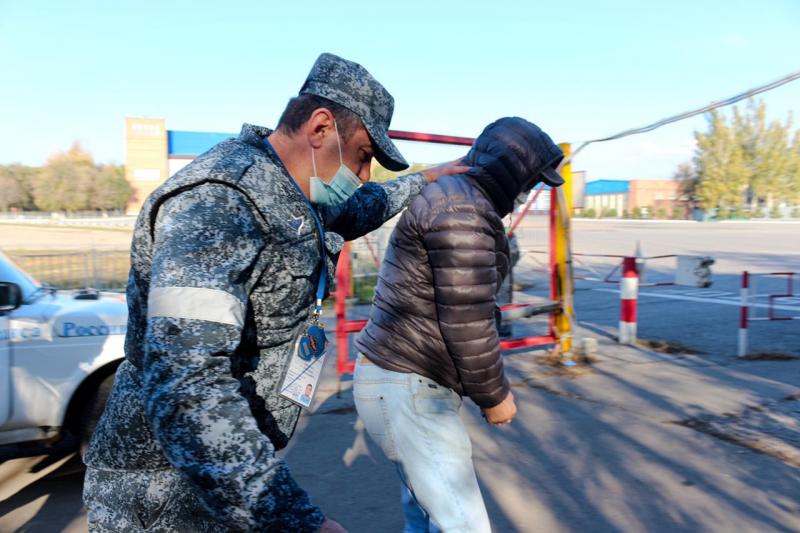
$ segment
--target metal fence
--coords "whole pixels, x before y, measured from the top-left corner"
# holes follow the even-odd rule
[[[19,212],[0,212],[0,224],[18,224],[53,225],[63,226],[132,228],[135,223],[136,216],[126,215],[121,211],[94,211],[67,213],[53,212]]]
[[[41,283],[61,289],[93,288],[101,290],[118,291],[123,291],[126,285],[128,273],[130,266],[129,251],[91,251],[84,252],[49,254],[33,254],[29,255],[21,254],[11,256],[12,260],[22,269]]]
[[[350,251],[352,263],[352,286],[353,296],[358,304],[369,304],[372,300],[379,270],[385,253],[389,237],[394,227],[394,220],[388,224],[371,233],[352,242]]]

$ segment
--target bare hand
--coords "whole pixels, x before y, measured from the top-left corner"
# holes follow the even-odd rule
[[[513,394],[509,390],[509,392],[505,399],[499,404],[493,407],[489,408],[483,410],[483,414],[489,424],[498,426],[510,423],[516,415],[517,411],[514,400]]]
[[[342,525],[335,521],[331,519],[326,517],[318,533],[347,533],[347,531]]]
[[[436,181],[440,177],[449,175],[462,174],[467,172],[471,167],[463,165],[463,158],[457,160],[437,165],[426,169],[420,172],[426,177],[429,183]]]

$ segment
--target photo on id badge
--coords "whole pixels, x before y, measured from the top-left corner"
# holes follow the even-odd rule
[[[281,385],[281,396],[307,408],[311,405],[323,367],[328,345],[323,327],[316,325],[310,325],[299,335],[295,342],[291,360]]]

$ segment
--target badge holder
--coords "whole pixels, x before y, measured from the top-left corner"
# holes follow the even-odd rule
[[[322,311],[322,303],[325,296],[327,284],[327,265],[323,226],[312,206],[306,202],[316,223],[319,232],[321,265],[320,276],[317,289],[315,307],[309,321],[301,325],[293,341],[291,357],[280,385],[279,392],[281,396],[305,408],[309,408],[313,401],[325,362],[329,345],[321,319]]]
[[[293,343],[291,359],[280,387],[280,395],[303,407],[309,408],[313,400],[324,366],[328,350],[328,344],[324,328],[320,320],[321,312],[321,300],[318,300],[318,304],[313,313],[312,319],[307,323],[302,325]],[[327,275],[324,271],[320,275]]]

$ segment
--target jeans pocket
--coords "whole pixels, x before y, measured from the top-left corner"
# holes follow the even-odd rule
[[[363,422],[366,430],[370,437],[381,449],[388,459],[393,461],[397,459],[397,452],[390,423],[387,403],[384,397],[379,395],[374,396],[370,395],[366,396],[361,396],[354,394],[355,405],[359,416]]]
[[[419,414],[437,414],[458,412],[462,402],[461,398],[455,391],[437,383],[431,379],[420,376],[414,376],[412,383],[412,397],[414,410]]]

